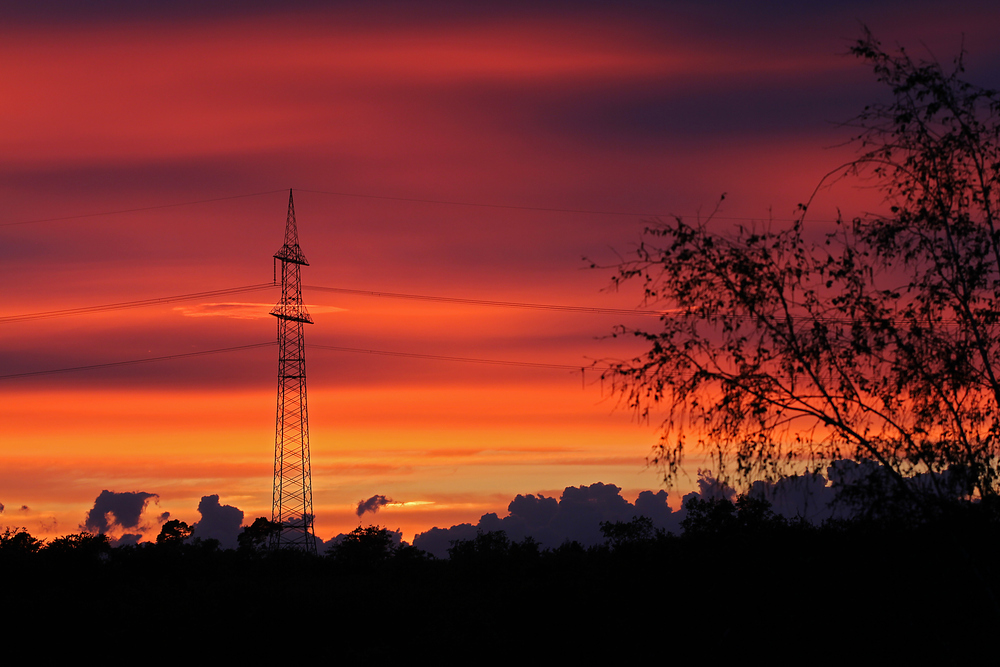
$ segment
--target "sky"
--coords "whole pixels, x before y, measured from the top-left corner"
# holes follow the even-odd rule
[[[218,3],[40,2],[4,6],[0,38],[0,317],[267,284],[283,237],[288,191],[293,188],[301,246],[311,264],[301,272],[314,324],[306,328],[307,345],[583,367],[640,353],[634,341],[608,338],[615,324],[655,326],[651,317],[511,308],[344,293],[315,287],[480,300],[633,309],[643,306],[637,287],[609,290],[614,265],[634,249],[650,219],[710,215],[721,234],[739,224],[784,224],[815,191],[809,225],[821,232],[840,211],[849,216],[881,205],[870,187],[842,180],[816,191],[824,176],[854,156],[848,120],[887,93],[848,51],[867,26],[884,45],[948,64],[964,45],[968,80],[1000,88],[1000,9],[986,2],[843,2],[811,7],[789,2],[319,3]],[[323,540],[373,521],[401,531],[404,537],[505,512],[516,494],[559,497],[567,487],[615,484],[628,501],[661,488],[661,474],[644,464],[657,437],[657,423],[638,423],[598,378],[600,372],[436,360],[308,348],[307,374],[316,532]],[[208,511],[270,517],[277,363],[275,347],[258,347],[228,353],[68,373],[0,379],[0,521],[48,538],[96,526],[153,539],[166,517],[209,524]],[[233,294],[63,317],[0,322],[0,376],[273,342],[275,287]],[[128,518],[108,525],[95,518],[108,504],[105,493],[128,494]],[[693,455],[670,504],[697,486],[700,461]],[[357,504],[378,494],[392,501],[358,519]]]

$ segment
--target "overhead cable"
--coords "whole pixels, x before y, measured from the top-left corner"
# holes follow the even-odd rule
[[[335,293],[374,297],[479,306],[528,309],[563,312],[661,317],[680,312],[680,309],[649,310],[549,304],[477,299],[378,291],[322,286],[305,285],[303,289]],[[277,288],[272,282],[253,285],[241,286],[208,291],[99,305],[6,316],[0,317],[0,324],[127,309]],[[819,315],[789,315],[790,320],[807,324],[815,322],[852,323],[851,318]],[[895,317],[887,320],[905,325],[911,320]],[[945,324],[958,322],[957,318],[942,318],[941,322]],[[739,319],[750,320],[752,316],[746,315]]]
[[[356,295],[459,304],[558,311],[624,315],[663,316],[667,311],[623,309],[598,307],[576,306],[553,304],[541,304],[436,296],[361,290],[343,288],[305,285],[304,289]]]
[[[609,369],[584,365],[573,365],[461,357],[346,347],[312,344],[308,344],[306,348],[343,352],[438,361],[456,362],[570,371],[577,372],[585,370],[605,371]],[[247,350],[268,347],[273,347],[277,345],[273,341],[201,351],[88,365],[0,375],[0,380],[7,380],[63,373],[87,371],[107,368],[120,367]]]
[[[577,372],[586,369],[591,369],[601,371],[609,369],[603,368],[597,368],[586,365],[573,365],[518,361],[460,357],[414,353],[356,348],[313,344],[307,344],[307,348],[313,348],[333,351],[419,359],[508,366],[561,370]]]
[[[276,346],[276,342],[272,342],[250,344],[216,349],[146,358],[111,362],[81,366],[0,375],[0,380],[6,380],[53,374],[95,370],[105,368],[118,367],[157,362],[178,359],[211,355],[258,348]]]
[[[611,210],[534,206],[397,196],[335,191],[327,191],[296,188],[292,190],[308,193],[353,198],[494,209],[613,216],[652,219],[676,217],[674,213]],[[246,198],[286,192],[285,188],[267,191],[190,201],[171,203],[124,209],[0,223],[0,227],[4,227],[40,223],[66,221],[87,218],[108,216],[170,208],[204,204],[235,199]],[[732,216],[712,215],[713,220],[748,221],[765,220],[760,216]],[[778,218],[768,217],[765,219],[780,222],[794,222],[798,218]],[[814,220],[818,222],[837,222],[834,220]],[[690,215],[682,215],[678,217],[695,217]]]
[[[569,312],[623,315],[659,316],[670,311],[639,310],[550,304],[541,304],[422,295],[375,291],[319,286],[304,286],[305,289],[335,293],[447,303]],[[243,286],[193,293],[152,298],[148,299],[15,315],[0,317],[0,324],[111,311],[242,293],[275,288],[273,283]]]
[[[614,216],[642,218],[673,218],[676,214],[649,212],[549,207],[503,204],[422,198],[367,194],[338,191],[326,191],[303,189],[297,189],[295,191],[344,197],[417,203],[484,208],[510,210],[566,213]],[[721,216],[713,214],[712,219],[719,220],[752,221],[765,219],[760,217]],[[799,218],[778,218],[768,217],[767,220],[782,222],[795,222]],[[817,220],[817,222],[837,222],[833,220]]]
[[[102,212],[82,214],[58,217],[0,223],[0,227],[71,220],[93,217],[99,217],[154,210],[194,205],[273,194],[286,191],[284,189],[262,192],[229,196],[209,199],[165,204]]]
[[[276,286],[271,283],[258,284],[193,293],[140,300],[74,308],[0,317],[0,324],[7,323],[102,312],[143,307],[153,305],[221,296],[270,289]]]

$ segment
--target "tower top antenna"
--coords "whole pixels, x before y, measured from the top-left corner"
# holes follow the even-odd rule
[[[289,262],[301,265],[308,265],[308,262],[298,243],[297,227],[296,223],[292,188],[289,191],[289,199],[284,240],[284,244],[280,250],[273,257],[284,262]]]

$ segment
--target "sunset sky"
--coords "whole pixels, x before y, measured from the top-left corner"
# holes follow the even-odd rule
[[[829,2],[821,9],[788,2],[495,3],[399,3],[248,2],[207,10],[198,2],[102,3],[97,11],[69,1],[4,7],[0,28],[0,317],[201,292],[271,282],[273,256],[282,242],[289,187],[294,191],[306,286],[470,299],[631,309],[642,306],[638,290],[608,291],[612,269],[588,269],[626,257],[652,217],[708,215],[726,193],[713,225],[721,231],[757,220],[783,224],[829,172],[854,155],[845,121],[885,95],[864,65],[846,53],[866,24],[885,46],[948,63],[965,43],[969,81],[1000,88],[1000,8],[990,2]],[[643,461],[656,441],[656,423],[638,425],[591,372],[394,357],[310,348],[307,359],[316,531],[324,540],[358,526],[357,502],[379,493],[397,502],[362,519],[413,534],[505,511],[515,494],[558,496],[567,485],[616,484],[629,501],[662,481]],[[162,513],[193,523],[201,497],[214,493],[252,518],[270,516],[277,361],[274,347],[154,363],[0,380],[0,525],[23,526],[41,538],[76,532],[101,490],[157,494],[144,515],[143,532],[152,540]],[[345,294],[306,288],[305,297],[316,323],[306,329],[307,345],[575,366],[633,355],[640,350],[633,341],[605,338],[615,324],[655,324],[656,318],[507,308]],[[91,365],[274,341],[276,288],[92,314],[0,323],[0,375]],[[820,231],[841,210],[848,216],[880,205],[874,193],[844,180],[818,193],[810,222]]]

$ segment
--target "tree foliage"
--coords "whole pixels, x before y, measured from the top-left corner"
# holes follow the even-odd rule
[[[156,538],[156,543],[164,545],[176,545],[183,544],[185,540],[191,537],[194,531],[186,522],[174,519],[165,522]]]
[[[739,535],[752,535],[771,534],[788,527],[788,521],[774,513],[768,501],[748,495],[740,495],[734,502],[726,498],[703,498],[691,497],[684,504],[687,513],[682,525],[685,537],[713,536],[732,537]]]
[[[650,458],[673,483],[691,446],[707,451],[721,480],[745,485],[759,478],[772,481],[799,470],[819,471],[832,460],[846,458],[876,462],[892,482],[890,492],[926,508],[926,496],[958,485],[960,495],[992,496],[997,493],[1000,425],[1000,232],[997,218],[1000,165],[1000,95],[964,82],[961,55],[950,69],[913,59],[903,50],[887,53],[867,31],[851,52],[869,65],[891,94],[887,103],[870,105],[854,120],[859,157],[838,174],[866,179],[885,195],[886,212],[844,220],[823,237],[807,217],[808,205],[801,205],[799,218],[786,229],[739,227],[729,235],[710,232],[708,220],[654,221],[634,257],[618,266],[613,282],[641,281],[647,303],[666,310],[658,330],[618,329],[616,335],[635,335],[648,343],[648,352],[634,360],[617,363],[605,375],[627,403],[646,417],[659,408],[665,410],[662,435]],[[918,473],[927,483],[915,486],[909,479]]]
[[[643,516],[638,516],[627,522],[623,521],[600,521],[600,529],[606,545],[614,551],[625,549],[631,546],[648,542],[659,536],[663,536],[663,532],[656,529],[651,519]]]
[[[523,565],[537,560],[541,552],[540,544],[528,535],[520,541],[514,541],[509,538],[504,530],[486,531],[478,530],[475,538],[467,540],[453,540],[448,550],[449,560],[462,566],[473,566],[487,569],[505,564]]]
[[[99,559],[107,558],[111,551],[111,544],[109,536],[103,533],[94,534],[85,531],[75,534],[70,534],[52,539],[43,549],[46,554],[64,557]]]
[[[34,537],[23,527],[11,527],[7,526],[0,534],[0,554],[11,555],[24,555],[33,554],[39,551],[43,545],[43,541]]]
[[[394,533],[388,529],[374,525],[364,527],[360,526],[344,536],[340,542],[332,544],[327,550],[327,556],[336,562],[350,566],[370,566],[383,563],[390,559],[396,552],[398,546],[394,537]]]
[[[237,538],[240,551],[256,553],[262,552],[266,549],[271,536],[280,530],[280,525],[267,519],[266,517],[257,517],[250,526],[245,526]]]

